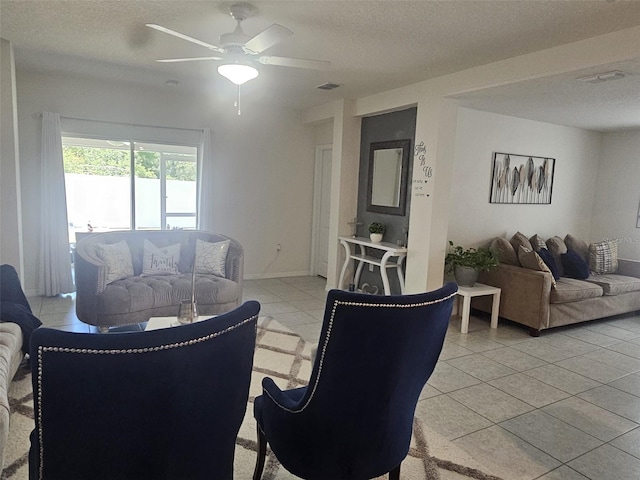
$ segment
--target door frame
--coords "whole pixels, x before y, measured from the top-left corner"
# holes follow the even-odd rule
[[[315,146],[314,177],[313,206],[312,221],[311,249],[310,270],[310,275],[318,275],[317,268],[318,238],[320,227],[320,212],[321,202],[322,180],[322,166],[323,154],[328,150],[333,150],[333,144],[323,144]]]

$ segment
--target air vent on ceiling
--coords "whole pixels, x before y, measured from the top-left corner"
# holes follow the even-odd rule
[[[577,80],[592,84],[605,82],[611,80],[615,80],[623,78],[628,75],[621,71],[615,70],[613,71],[605,72],[587,76],[577,78]]]
[[[315,87],[322,90],[332,90],[336,88],[340,87],[340,84],[337,84],[329,82]]]

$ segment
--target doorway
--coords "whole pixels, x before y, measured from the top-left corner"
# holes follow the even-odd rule
[[[329,233],[331,189],[332,145],[322,145],[316,147],[315,162],[314,193],[313,227],[312,238],[312,254],[311,271],[312,275],[316,275],[327,278],[328,268]]]

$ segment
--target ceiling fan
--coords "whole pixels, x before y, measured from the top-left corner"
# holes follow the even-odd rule
[[[225,62],[217,68],[220,74],[238,86],[258,76],[257,64],[312,69],[326,69],[331,63],[326,61],[283,57],[278,56],[262,55],[266,50],[290,36],[294,32],[283,26],[275,23],[252,37],[244,33],[241,22],[255,14],[256,8],[250,4],[242,2],[231,5],[229,13],[236,20],[237,25],[234,31],[220,36],[219,42],[220,46],[213,45],[157,24],[146,24],[146,26],[156,30],[204,47],[216,53],[214,56],[167,59],[156,60],[166,63],[215,60],[221,60]]]

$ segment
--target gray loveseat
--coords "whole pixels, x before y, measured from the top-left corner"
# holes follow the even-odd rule
[[[75,253],[75,270],[77,291],[76,304],[77,317],[83,322],[100,327],[102,332],[113,326],[144,322],[153,316],[176,316],[180,302],[191,297],[192,270],[197,240],[211,243],[229,241],[223,276],[203,273],[196,274],[195,298],[200,316],[223,313],[238,307],[242,300],[242,284],[244,255],[242,246],[235,240],[223,235],[197,230],[145,231],[144,230],[97,233],[85,236],[77,243]],[[180,253],[176,274],[142,275],[145,240],[160,248],[180,244]],[[124,240],[129,248],[134,274],[108,283],[106,265],[100,254],[101,245],[114,245]]]
[[[514,238],[517,234],[509,240],[497,239],[492,242],[492,247],[498,251],[500,265],[495,269],[481,274],[479,282],[501,288],[500,307],[499,315],[514,322],[528,326],[532,336],[538,336],[541,330],[640,310],[640,261],[617,259],[616,273],[596,274],[591,271],[586,279],[570,278],[561,266],[559,279],[555,282],[552,274],[545,270],[521,266],[515,248],[509,253],[509,244],[518,248],[522,241]],[[546,241],[557,264],[562,262],[558,259],[577,242],[569,235],[563,239],[555,237]],[[486,312],[491,312],[490,297],[476,297],[472,303],[473,307]],[[588,254],[586,242],[574,248],[583,259]],[[530,240],[531,249],[537,249]]]

